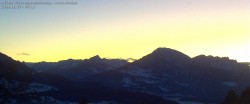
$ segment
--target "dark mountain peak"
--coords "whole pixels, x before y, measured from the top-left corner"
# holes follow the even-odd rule
[[[1,52],[0,51],[0,56],[7,56]]]
[[[209,56],[204,55],[201,55],[194,57],[193,60],[205,62],[226,62],[237,63],[237,61],[235,60],[230,59],[227,57],[222,57],[207,55]]]
[[[27,66],[20,62],[12,59],[12,58],[0,52],[0,79],[2,78],[6,78],[8,80],[12,79],[21,80],[27,80],[31,75],[31,71]]]
[[[102,60],[99,55],[96,55],[88,59],[91,60],[95,61]]]
[[[136,64],[137,63],[143,66],[146,65],[146,66],[151,65],[151,67],[153,67],[157,65],[159,66],[157,67],[162,67],[166,65],[169,64],[169,65],[178,64],[182,64],[189,63],[191,58],[188,56],[176,50],[168,48],[158,48],[151,53],[138,60],[134,62]],[[162,64],[163,66],[161,66]]]
[[[11,65],[12,63],[16,63],[18,62],[14,60],[10,57],[0,52],[0,66],[3,65]]]
[[[12,58],[0,52],[0,61],[11,61],[12,59]]]
[[[160,47],[156,49],[152,52],[163,52],[166,51],[164,52],[169,51],[177,51],[175,50],[170,48]]]
[[[176,50],[168,48],[158,48],[155,50],[150,54],[144,57],[147,57],[151,59],[155,59],[161,61],[165,61],[163,60],[167,61],[171,61],[182,60],[186,60],[190,58],[190,57]]]
[[[54,63],[67,64],[76,62],[83,61],[79,59],[68,59],[66,60],[61,60],[57,62],[45,62],[48,63]]]
[[[176,50],[169,48],[159,47],[161,48],[158,48],[151,53],[151,54],[162,55],[166,56],[177,55],[175,54],[182,55],[180,54],[184,55],[184,54]]]
[[[200,56],[197,56],[191,59],[194,61],[201,64],[212,67],[226,70],[237,71],[239,72],[239,69],[249,69],[249,66],[248,65],[243,63],[239,63],[235,60],[229,59],[231,58],[226,57],[210,56],[212,55],[207,56],[203,55],[198,55]]]

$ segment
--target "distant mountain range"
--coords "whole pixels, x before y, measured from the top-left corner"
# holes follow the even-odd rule
[[[119,59],[110,59],[100,58],[98,55],[88,59],[82,60],[76,60],[72,59],[55,62],[23,63],[14,60],[4,54],[0,54],[0,82],[1,88],[6,93],[10,93],[15,92],[8,89],[8,86],[12,86],[20,80],[26,83],[26,87],[22,88],[22,96],[26,95],[26,100],[22,100],[18,95],[6,97],[5,99],[0,99],[3,102],[17,101],[27,103],[34,103],[38,102],[51,103],[76,103],[81,100],[88,102],[95,103],[132,104],[173,104],[189,102],[216,103],[221,102],[229,89],[240,91],[250,85],[250,69],[248,63],[239,63],[226,57],[218,57],[202,55],[192,58],[178,51],[167,48],[158,48],[151,53],[135,61],[130,63],[125,60]],[[33,99],[32,101],[27,99]]]
[[[37,73],[45,72],[50,73],[61,75],[72,80],[76,81],[80,81],[89,76],[99,73],[117,68],[129,63],[125,60],[117,59],[101,59],[98,55],[88,59],[82,60],[76,60],[70,59],[57,62],[48,62],[30,63],[26,63],[26,65],[32,68]]]

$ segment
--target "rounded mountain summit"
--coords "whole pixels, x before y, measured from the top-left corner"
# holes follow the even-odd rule
[[[136,61],[139,63],[153,63],[151,62],[156,63],[154,62],[159,63],[163,62],[174,63],[185,63],[191,60],[191,58],[187,55],[183,53],[176,50],[169,48],[165,48],[162,47],[158,48],[151,53],[145,56],[138,60]]]

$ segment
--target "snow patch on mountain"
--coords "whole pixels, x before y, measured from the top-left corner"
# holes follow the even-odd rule
[[[34,104],[79,104],[76,102],[62,101],[49,96],[42,96],[38,99],[34,99],[29,103]]]
[[[124,77],[122,80],[123,85],[121,86],[126,87],[137,86],[139,85],[133,82],[132,81],[130,77]]]
[[[182,82],[175,81],[175,83],[181,86],[183,86],[188,87],[189,85],[189,84]]]
[[[149,78],[153,78],[153,74],[152,76],[151,71],[152,70],[148,69],[134,68],[130,70],[120,71],[123,73],[125,73],[132,76],[142,77]]]
[[[58,89],[52,86],[47,85],[38,83],[30,83],[28,86],[27,90],[25,92],[29,93],[33,93],[37,92],[35,93],[39,92],[43,92],[55,90],[59,90]]]
[[[148,84],[156,84],[160,82],[155,80],[149,79],[144,79],[143,81]]]
[[[168,88],[161,86],[159,86],[159,89],[164,92],[169,92],[170,90]]]
[[[0,80],[0,85],[3,85],[6,89],[10,90],[10,89],[18,87],[20,83],[19,82],[15,80],[7,81],[7,80],[3,78],[3,79]]]
[[[239,86],[238,83],[234,82],[223,82],[223,85],[230,87],[234,87]]]
[[[89,68],[90,71],[94,73],[99,73],[103,71],[103,70],[98,69],[94,68]],[[110,69],[109,68],[109,70],[110,70]]]

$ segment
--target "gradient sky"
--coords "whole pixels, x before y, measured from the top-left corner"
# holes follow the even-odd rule
[[[78,4],[73,6],[71,5],[37,6],[36,9],[0,9],[0,51],[8,55],[17,60],[30,62],[47,61],[57,61],[71,58],[76,59],[84,59],[98,54],[102,57],[111,58],[134,58],[138,59],[159,47],[166,47],[178,50],[192,57],[202,54],[222,57],[227,56],[232,59],[240,61],[246,61],[250,62],[250,0],[78,0]],[[37,1],[35,0],[17,0],[20,1]],[[52,0],[55,1],[62,1],[60,0]]]

